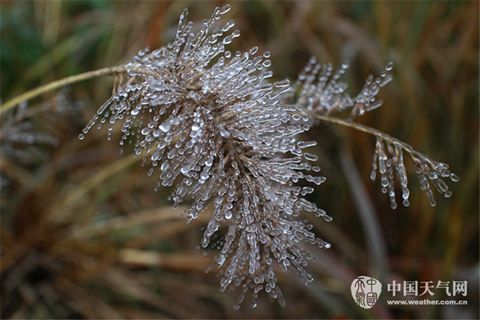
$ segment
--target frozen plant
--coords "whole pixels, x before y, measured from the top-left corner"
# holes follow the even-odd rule
[[[391,80],[392,65],[388,64],[379,78],[369,77],[359,94],[352,98],[347,92],[347,85],[340,80],[348,67],[345,63],[335,74],[331,65],[321,66],[312,58],[293,88],[288,80],[273,82],[269,51],[259,53],[256,47],[244,52],[230,52],[227,46],[240,35],[233,21],[221,23],[221,17],[230,10],[230,5],[215,9],[212,16],[197,27],[187,19],[188,11],[181,13],[174,41],[156,50],[144,49],[125,65],[92,71],[62,79],[14,98],[0,107],[0,114],[37,95],[80,81],[104,75],[115,75],[114,94],[100,107],[79,136],[82,141],[91,129],[107,126],[107,135],[110,140],[116,125],[121,131],[119,144],[123,147],[132,143],[135,154],[141,156],[148,175],[158,176],[156,188],[173,187],[170,199],[176,206],[186,199],[192,202],[186,214],[189,222],[210,207],[212,214],[200,244],[205,248],[212,244],[214,234],[222,235],[216,262],[222,273],[220,288],[238,287],[240,292],[236,306],[243,302],[246,294],[252,294],[254,307],[259,293],[263,291],[285,304],[277,282],[276,266],[294,270],[305,284],[314,280],[306,269],[311,256],[307,249],[311,245],[329,249],[330,245],[312,232],[313,226],[300,216],[304,211],[331,222],[326,212],[304,198],[326,179],[318,175],[320,168],[314,164],[318,157],[304,150],[315,145],[316,141],[303,141],[298,138],[317,122],[322,121],[354,128],[377,136],[372,178],[379,172],[383,190],[390,196],[392,207],[396,207],[395,176],[401,184],[403,205],[408,205],[409,194],[403,152],[408,153],[416,165],[422,186],[433,203],[430,182],[448,198],[451,194],[442,178],[459,179],[449,172],[445,164],[437,163],[406,144],[377,130],[355,123],[352,119],[378,107],[383,103],[377,97],[379,89]],[[349,120],[332,117],[332,113],[350,110]]]
[[[360,92],[353,98],[347,91],[347,84],[341,81],[342,76],[347,72],[349,67],[348,63],[343,63],[339,69],[334,72],[332,64],[327,64],[323,65],[318,63],[314,57],[311,57],[304,69],[299,75],[296,84],[296,89],[299,91],[296,102],[300,104],[312,114],[327,115],[331,113],[349,110],[351,118],[361,115],[368,111],[371,111],[381,106],[383,102],[377,98],[380,89],[389,83],[392,79],[391,72],[393,68],[393,63],[389,62],[379,77],[369,76]]]
[[[380,177],[381,191],[389,196],[391,209],[397,209],[397,197],[394,186],[399,183],[401,191],[401,200],[404,206],[410,206],[409,198],[410,194],[406,168],[404,162],[404,151],[409,155],[414,164],[416,173],[419,179],[421,189],[425,191],[431,206],[435,206],[436,204],[431,185],[446,198],[452,197],[452,193],[444,179],[449,179],[454,182],[460,181],[456,174],[449,172],[447,164],[438,162],[415,150],[408,144],[375,129],[353,122],[354,118],[381,106],[383,102],[377,98],[380,89],[389,83],[392,79],[393,62],[389,62],[379,76],[370,75],[359,93],[354,97],[348,93],[346,83],[340,80],[348,69],[348,63],[343,64],[335,73],[331,64],[320,65],[313,56],[296,80],[295,90],[290,93],[286,101],[302,105],[312,120],[316,122],[323,121],[338,124],[349,127],[374,135],[376,139],[375,149],[372,163],[371,180],[376,180],[378,174]],[[351,112],[346,120],[329,115],[347,110]]]
[[[318,159],[315,155],[302,151],[316,142],[299,141],[298,136],[309,129],[311,122],[299,106],[282,104],[282,97],[292,89],[288,80],[271,83],[270,52],[259,53],[256,47],[246,52],[231,53],[226,47],[239,35],[232,20],[220,25],[219,20],[231,7],[227,5],[219,9],[194,32],[193,23],[187,20],[187,10],[181,14],[174,42],[152,52],[146,48],[125,65],[126,73],[117,79],[114,95],[102,105],[80,135],[80,140],[93,127],[108,124],[107,132],[111,133],[115,124],[121,123],[120,144],[133,143],[135,153],[144,157],[143,162],[148,168],[148,175],[157,174],[159,178],[158,186],[175,186],[170,198],[176,206],[186,198],[194,199],[186,214],[188,220],[194,219],[209,206],[214,210],[203,236],[202,247],[207,247],[213,234],[220,231],[226,234],[216,261],[224,273],[220,283],[222,291],[231,285],[240,287],[239,304],[246,293],[252,291],[254,299],[262,289],[283,303],[274,268],[276,262],[285,269],[293,268],[305,284],[313,280],[306,270],[307,261],[311,258],[304,248],[305,243],[325,247],[331,246],[314,235],[311,228],[299,215],[301,211],[307,211],[331,221],[327,213],[303,197],[315,190],[312,186],[299,186],[300,179],[317,186],[326,179],[315,174],[321,169],[309,163]]]

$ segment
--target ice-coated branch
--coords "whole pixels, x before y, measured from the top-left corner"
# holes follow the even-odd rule
[[[410,145],[398,139],[373,128],[358,123],[324,115],[314,115],[313,118],[320,121],[339,125],[367,133],[376,137],[376,142],[370,177],[374,181],[379,173],[382,190],[382,192],[388,194],[390,201],[390,205],[394,210],[397,206],[395,188],[396,183],[394,179],[397,179],[402,192],[401,198],[404,206],[409,206],[409,200],[410,192],[408,188],[408,181],[407,174],[404,163],[403,152],[407,152],[414,164],[416,173],[419,179],[421,189],[427,193],[430,205],[435,206],[436,204],[431,185],[441,194],[447,198],[451,197],[452,193],[449,189],[444,179],[449,179],[453,182],[458,182],[459,178],[456,174],[452,173],[448,170],[449,166],[445,163],[437,162],[424,154],[417,151]]]
[[[299,136],[310,128],[311,120],[303,114],[301,106],[282,103],[283,97],[293,89],[287,80],[272,82],[270,51],[260,52],[256,46],[245,52],[230,52],[227,46],[240,35],[233,21],[220,22],[231,6],[227,5],[222,8],[216,8],[212,16],[197,27],[188,19],[186,9],[180,17],[175,39],[164,47],[154,50],[144,49],[124,66],[126,74],[118,78],[114,93],[98,110],[78,138],[83,139],[92,128],[106,125],[109,139],[115,125],[121,125],[120,145],[131,143],[136,154],[142,157],[149,174],[158,176],[156,188],[174,187],[169,199],[177,206],[185,200],[193,201],[186,214],[188,220],[196,219],[208,207],[213,207],[213,213],[204,233],[201,245],[205,248],[215,247],[219,250],[216,261],[223,274],[219,284],[222,290],[239,287],[238,305],[247,297],[253,297],[252,306],[256,306],[256,298],[262,291],[284,304],[281,291],[277,282],[276,266],[295,271],[305,284],[314,280],[306,268],[311,257],[306,248],[308,244],[328,249],[331,245],[312,233],[313,226],[299,215],[308,212],[329,222],[332,218],[305,197],[314,191],[314,186],[324,182],[325,178],[317,175],[321,169],[313,164],[318,157],[303,150],[314,145],[315,141],[301,141]],[[218,232],[223,240],[212,244],[212,238]]]

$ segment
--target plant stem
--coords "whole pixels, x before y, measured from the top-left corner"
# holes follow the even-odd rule
[[[32,90],[26,92],[9,100],[0,106],[0,115],[23,102],[33,98],[47,92],[52,91],[65,86],[78,82],[106,75],[111,75],[126,72],[125,68],[120,66],[121,67],[110,67],[91,71],[71,76],[55,81]]]
[[[358,130],[375,136],[391,143],[397,144],[406,151],[411,154],[419,154],[412,146],[396,138],[384,133],[381,131],[361,124],[333,117],[320,115],[314,115],[314,118],[318,120],[331,123],[340,125]]]

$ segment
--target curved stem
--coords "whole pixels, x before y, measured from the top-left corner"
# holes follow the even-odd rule
[[[121,66],[119,67],[109,67],[101,69],[91,71],[68,77],[55,81],[32,90],[26,92],[9,100],[0,106],[0,115],[19,104],[42,94],[74,83],[89,79],[106,75],[110,75],[124,72],[127,70]]]
[[[361,124],[333,117],[320,115],[314,115],[314,118],[322,121],[340,125],[358,130],[369,134],[398,145],[406,151],[411,154],[418,154],[418,152],[410,145],[396,138],[384,133],[381,131]]]

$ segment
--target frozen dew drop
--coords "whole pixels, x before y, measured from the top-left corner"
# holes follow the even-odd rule
[[[229,4],[224,5],[220,10],[219,13],[221,15],[228,13],[231,9],[231,5]]]
[[[151,160],[154,161],[158,160],[160,156],[160,152],[158,150],[154,152],[151,157]]]
[[[147,176],[152,176],[154,171],[154,168],[153,167],[149,169],[147,173]]]
[[[333,221],[333,218],[332,217],[328,215],[325,215],[321,217],[325,220],[323,221],[329,222]]]
[[[226,32],[232,28],[232,27],[236,25],[235,24],[234,20],[229,20],[224,26],[222,29],[222,32]]]
[[[311,147],[317,145],[317,142],[315,141],[300,141],[298,142],[297,143],[297,147],[302,149],[305,148]]]
[[[166,133],[170,131],[170,124],[168,124],[164,122],[165,123],[162,123],[159,127],[159,128],[162,132]]]
[[[285,80],[278,81],[274,83],[274,86],[278,88],[284,88],[290,86],[290,81],[287,79],[283,79]]]
[[[318,156],[314,154],[308,153],[305,152],[303,155],[306,160],[312,161],[316,161],[318,160]]]
[[[192,169],[188,166],[183,166],[180,171],[181,171],[182,174],[186,176],[188,175],[188,174],[191,170]]]
[[[454,182],[458,182],[460,179],[461,178],[457,175],[453,173],[451,173],[450,176],[451,181]]]
[[[391,62],[388,62],[385,68],[386,71],[390,71],[392,70],[394,65],[393,61],[389,61]]]
[[[205,162],[205,165],[210,167],[211,165],[212,167],[213,162],[213,158],[211,155],[210,158],[209,156]]]
[[[430,192],[427,192],[429,203],[432,207],[434,207],[438,204],[437,203],[432,194],[431,195],[431,190],[427,190]]]
[[[230,44],[232,42],[233,38],[233,36],[232,35],[225,37],[223,40],[223,44],[226,45]]]

